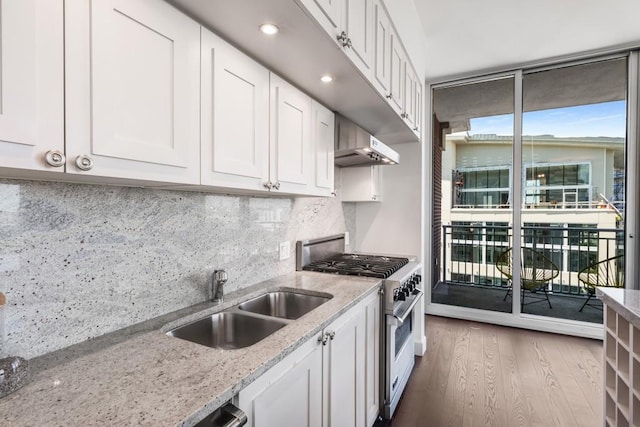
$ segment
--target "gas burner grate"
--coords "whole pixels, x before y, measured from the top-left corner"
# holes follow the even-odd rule
[[[346,275],[364,276],[378,278],[387,278],[403,266],[408,263],[408,258],[390,257],[373,255],[353,254],[345,253],[347,254],[339,254],[304,266],[303,270]]]

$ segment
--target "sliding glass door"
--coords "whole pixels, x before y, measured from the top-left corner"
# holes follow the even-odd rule
[[[513,170],[514,75],[507,75],[488,80],[471,82],[434,90],[434,107],[436,126],[442,134],[437,136],[442,142],[441,163],[441,226],[438,230],[442,244],[440,255],[441,265],[439,280],[432,287],[432,301],[442,304],[508,313],[512,311],[511,299],[507,294],[511,278],[501,273],[496,262],[511,246],[511,227],[513,212],[511,208],[511,190]]]
[[[522,157],[521,162],[523,203],[521,217],[523,247],[546,258],[554,271],[553,277],[539,287],[550,296],[550,304],[531,303],[523,306],[523,312],[544,316],[602,323],[601,304],[592,295],[594,285],[624,285],[625,166],[627,69],[627,58],[619,58],[550,69],[529,71],[523,75]]]
[[[593,295],[595,285],[624,286],[626,155],[628,57],[619,56],[594,61],[521,71],[512,74],[440,85],[433,89],[433,142],[440,147],[433,152],[434,176],[440,176],[440,209],[433,219],[433,241],[439,243],[434,250],[434,276],[430,303],[460,308],[506,313],[514,317],[558,318],[591,324],[603,323],[601,304]]]

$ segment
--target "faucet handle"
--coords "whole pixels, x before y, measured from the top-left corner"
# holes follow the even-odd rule
[[[222,285],[227,282],[228,278],[227,272],[224,270],[214,270],[213,277],[214,282],[216,282],[221,285]]]

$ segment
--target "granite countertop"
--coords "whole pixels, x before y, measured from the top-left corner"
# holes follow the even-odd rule
[[[596,296],[603,301],[606,305],[622,315],[627,320],[640,329],[640,290],[617,288],[610,288],[596,287]]]
[[[191,426],[233,397],[242,389],[362,299],[379,288],[381,280],[310,272],[297,272],[266,281],[226,296],[224,304],[202,303],[60,351],[33,360],[34,371],[28,384],[0,400],[0,425],[22,426],[47,425],[82,426],[99,424],[118,425]],[[235,350],[214,349],[165,335],[168,329],[235,305],[244,300],[276,289],[293,289],[308,293],[321,292],[333,295],[332,299],[252,346]]]

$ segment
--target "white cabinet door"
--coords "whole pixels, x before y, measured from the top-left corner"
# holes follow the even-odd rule
[[[392,107],[399,115],[403,113],[405,100],[404,84],[406,56],[403,48],[395,31],[392,31],[390,45],[391,43],[391,88],[389,102]]]
[[[366,355],[364,313],[360,306],[348,312],[325,328],[325,333],[332,337],[324,351],[323,362],[327,387],[325,387],[325,412],[329,427],[361,427],[365,425],[365,392],[364,388],[365,362]]]
[[[415,86],[417,82],[416,75],[409,63],[405,63],[404,100],[404,110],[402,116],[411,128],[415,127]]]
[[[349,167],[341,169],[341,200],[344,202],[380,202],[383,200],[382,193],[382,168],[387,166],[377,166]]]
[[[253,427],[320,427],[322,423],[322,361],[323,347],[316,338],[312,338],[293,353],[239,393],[239,406],[247,415],[248,421],[247,425]]]
[[[422,126],[423,118],[423,112],[422,83],[417,78],[414,87],[414,123],[413,130],[415,134],[419,137],[421,137]]]
[[[264,185],[269,179],[269,71],[203,27],[202,32],[201,80],[201,184],[206,185],[239,188],[258,191],[267,190]]]
[[[313,100],[312,107],[312,115],[314,123],[313,136],[313,151],[315,154],[315,189],[314,194],[328,196],[334,191],[334,160],[335,122],[334,113]]]
[[[305,8],[332,38],[334,42],[338,43],[336,36],[340,33],[342,24],[342,17],[345,0],[299,0]]]
[[[0,2],[0,44],[1,48],[0,73],[0,167],[55,171],[64,172],[64,162],[61,155],[59,166],[55,167],[45,163],[45,154],[50,150],[58,150],[60,154],[64,154],[63,29],[63,2],[59,0],[18,0]]]
[[[366,354],[365,361],[365,383],[364,387],[365,403],[365,410],[366,426],[371,427],[376,420],[379,413],[380,403],[380,344],[381,306],[379,293],[375,293],[363,302],[363,307],[365,319],[365,350]]]
[[[67,172],[110,177],[179,183],[199,184],[200,177],[199,144],[200,70],[200,25],[161,0],[67,0],[65,4],[67,128]],[[92,168],[86,171],[76,166],[78,157],[85,155],[85,167],[92,161]]]
[[[374,44],[373,77],[372,81],[377,90],[385,97],[390,96],[391,90],[391,21],[383,5],[381,0],[374,1]]]
[[[289,193],[306,194],[310,191],[309,186],[312,171],[311,154],[311,99],[306,95],[276,75],[271,74],[271,103],[270,156],[270,170],[271,182],[275,191]]]
[[[345,4],[343,22],[343,28],[350,42],[348,47],[344,50],[347,55],[352,61],[369,80],[371,79],[371,71],[374,46],[373,35],[373,0],[344,0]]]

